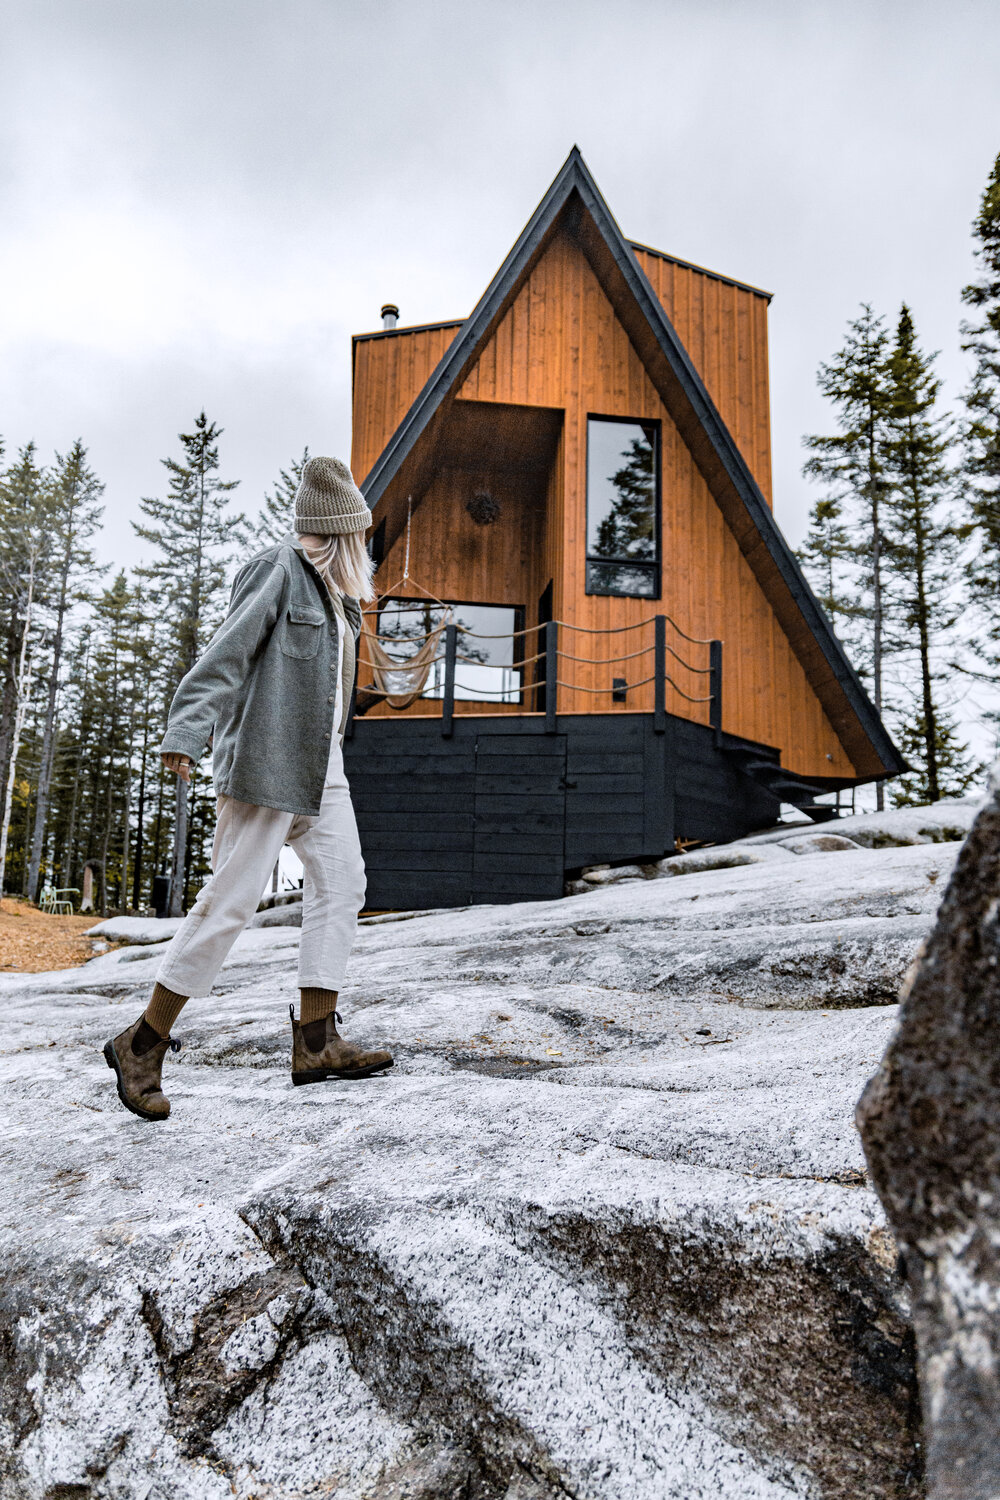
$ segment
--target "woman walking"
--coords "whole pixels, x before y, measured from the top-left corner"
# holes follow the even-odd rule
[[[160,751],[164,764],[184,779],[211,741],[218,816],[212,855],[213,874],[168,946],[144,1015],[103,1048],[123,1105],[144,1119],[165,1120],[171,1109],[161,1085],[161,1069],[176,1019],[189,996],[207,996],[225,957],[256,908],[284,843],[294,846],[304,867],[302,929],[298,970],[301,1015],[292,1017],[292,1082],[298,1084],[367,1076],[393,1066],[388,1051],[362,1051],[338,1035],[336,1006],[365,893],[365,872],[342,754],[342,738],[350,703],[361,618],[360,601],[374,598],[371,563],[363,539],[372,515],[344,462],[316,456],[306,463],[295,499],[295,533],[251,558],[234,580],[228,616],[174,694]]]

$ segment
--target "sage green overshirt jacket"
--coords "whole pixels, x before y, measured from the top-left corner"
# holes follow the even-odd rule
[[[325,583],[303,553],[294,533],[248,560],[234,580],[227,617],[175,691],[159,753],[180,752],[198,761],[213,736],[213,776],[216,792],[253,804],[311,816],[319,814],[331,743],[339,657],[338,618]],[[344,610],[357,642],[361,627],[361,611],[357,599],[344,597]],[[350,695],[344,694],[345,720]]]

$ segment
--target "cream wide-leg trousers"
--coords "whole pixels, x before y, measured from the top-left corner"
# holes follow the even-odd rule
[[[298,985],[340,991],[366,890],[366,878],[355,817],[344,767],[340,736],[334,732],[319,816],[308,817],[220,797],[212,857],[212,875],[169,944],[155,979],[176,994],[199,997],[208,995],[230,948],[256,910],[283,845],[292,845],[304,865],[303,908],[298,970]]]

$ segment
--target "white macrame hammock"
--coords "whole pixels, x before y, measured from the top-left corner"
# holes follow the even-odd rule
[[[440,639],[452,616],[452,608],[409,577],[410,542],[412,499],[408,497],[408,507],[403,575],[391,587],[384,590],[381,597],[386,598],[407,583],[446,612],[414,654],[402,661],[389,655],[376,632],[363,625],[362,631],[367,657],[365,664],[371,671],[374,685],[390,708],[397,710],[405,709],[420,697],[424,690],[433,664],[437,656]]]

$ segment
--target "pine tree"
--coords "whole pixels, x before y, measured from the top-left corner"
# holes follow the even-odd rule
[[[0,483],[0,575],[7,601],[4,648],[4,680],[0,711],[0,765],[4,772],[0,834],[0,892],[4,888],[10,825],[13,810],[18,757],[30,696],[38,609],[46,594],[46,566],[50,552],[49,497],[44,473],[36,463],[34,443],[28,443]]]
[[[223,481],[218,475],[220,429],[201,412],[191,434],[179,434],[184,460],[163,459],[169,478],[166,498],[143,498],[139,505],[152,524],[133,524],[138,536],[156,549],[157,557],[137,572],[155,585],[164,626],[162,646],[169,658],[168,678],[172,691],[197,659],[221,616],[226,572],[234,547],[246,544],[249,528],[244,514],[227,515],[231,492],[239,481]],[[178,776],[175,790],[174,833],[171,873],[171,915],[183,914],[188,828],[188,785]]]
[[[820,602],[836,628],[841,625],[840,633],[846,635],[846,626],[858,617],[859,608],[852,595],[851,572],[855,557],[848,526],[844,522],[843,501],[833,496],[819,498],[812,510],[807,538],[796,554],[812,583]]]
[[[958,553],[958,536],[952,509],[954,478],[949,459],[953,445],[950,422],[936,413],[940,384],[932,372],[933,357],[920,350],[909,308],[903,304],[889,361],[889,417],[884,470],[886,486],[883,507],[886,547],[885,560],[892,601],[894,655],[904,672],[913,662],[919,682],[915,713],[904,718],[900,734],[915,772],[892,797],[933,802],[963,790],[973,775],[942,706],[943,670],[938,660],[955,619],[954,578]]]
[[[974,356],[975,364],[971,381],[964,397],[967,417],[963,428],[969,519],[976,538],[967,567],[970,596],[983,622],[982,637],[972,645],[983,665],[979,677],[1000,684],[1000,154],[995,161],[973,226],[980,277],[962,290],[963,301],[977,312],[975,321],[962,323],[963,349]]]
[[[905,721],[898,733],[898,743],[904,757],[913,769],[909,774],[895,779],[892,784],[893,806],[921,806],[935,799],[928,786],[928,739],[930,734],[934,735],[933,756],[938,784],[942,789],[941,796],[960,797],[979,779],[983,768],[970,760],[967,745],[959,742],[953,717],[940,707],[935,712],[933,728],[929,727],[918,705],[913,716]]]
[[[300,459],[292,462],[289,470],[282,470],[272,492],[265,493],[262,509],[253,527],[253,536],[261,547],[273,545],[294,529],[294,500],[304,467],[309,457],[309,450],[306,446]]]
[[[37,896],[55,750],[58,700],[67,616],[73,605],[84,599],[86,586],[97,570],[96,559],[86,543],[99,527],[104,509],[100,499],[104,487],[87,465],[87,452],[79,438],[66,456],[56,454],[56,463],[50,478],[51,503],[49,521],[53,554],[53,618],[47,677],[47,692],[36,793],[34,821],[26,893],[33,902]]]
[[[123,569],[97,599],[93,610],[94,630],[89,691],[95,708],[99,730],[89,755],[95,771],[90,858],[98,858],[103,875],[102,908],[105,912],[113,894],[116,910],[127,910],[131,853],[131,824],[137,733],[144,694],[139,605],[137,593]]]
[[[617,494],[614,503],[597,528],[595,556],[613,558],[652,558],[655,550],[654,523],[654,509],[651,500],[655,485],[654,465],[656,449],[654,443],[645,438],[631,440],[628,451],[621,455],[625,461],[609,480]]]
[[[849,324],[845,343],[830,363],[819,366],[818,387],[836,408],[839,431],[832,436],[810,435],[804,441],[813,454],[804,465],[804,474],[829,486],[828,496],[843,506],[845,522],[857,558],[858,574],[852,607],[855,625],[848,642],[860,656],[859,667],[870,677],[876,710],[883,710],[887,617],[884,526],[882,508],[885,489],[884,467],[889,403],[887,360],[888,337],[883,320],[866,303],[859,317]],[[882,783],[877,784],[877,807],[885,806]]]
[[[14,716],[18,696],[17,681],[26,614],[26,593],[30,582],[33,600],[37,601],[40,591],[42,552],[45,542],[46,497],[44,472],[37,462],[35,444],[30,442],[21,450],[16,462],[0,477],[0,582],[4,609],[2,649],[4,675],[0,704],[0,777],[5,776],[8,765]]]

